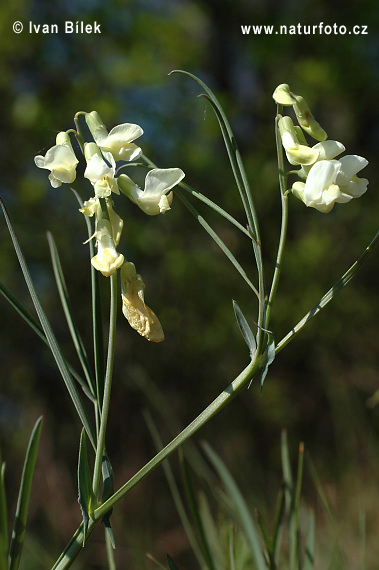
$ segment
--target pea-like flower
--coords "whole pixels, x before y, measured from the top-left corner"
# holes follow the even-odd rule
[[[121,124],[115,127],[108,132],[99,115],[96,111],[86,114],[86,122],[97,145],[102,151],[111,153],[113,157],[116,161],[120,160],[129,161],[136,159],[142,152],[141,148],[132,142],[143,134],[143,129],[138,125],[130,123]]]
[[[62,183],[72,183],[76,177],[76,167],[78,163],[78,160],[72,148],[69,136],[66,132],[59,132],[56,138],[56,145],[49,149],[45,156],[39,155],[34,158],[35,163],[38,168],[50,170],[49,179],[52,187],[56,188],[61,186]]]
[[[292,188],[293,194],[304,202],[306,206],[315,208],[321,212],[326,213],[331,211],[335,203],[346,203],[353,199],[359,197],[366,192],[368,183],[366,179],[357,177],[356,174],[368,164],[368,161],[362,157],[355,155],[348,155],[338,160],[321,160],[315,163],[310,170],[305,183],[301,182],[295,182]]]
[[[87,166],[83,176],[93,184],[95,191],[95,196],[99,198],[105,198],[110,196],[112,192],[119,194],[119,190],[115,178],[116,165],[113,156],[108,153],[106,157],[110,164],[110,167],[102,156],[99,149],[95,143],[86,143],[85,148],[85,155],[87,162]]]
[[[154,342],[160,342],[164,340],[164,335],[163,330],[158,318],[155,314],[144,302],[144,294],[145,286],[141,276],[137,274],[134,264],[130,262],[125,262],[121,269],[122,297],[122,307],[123,313],[132,328],[136,330],[139,334],[148,340]]]
[[[121,191],[143,210],[147,215],[155,215],[166,212],[170,207],[173,196],[169,191],[183,179],[185,175],[181,169],[177,168],[171,168],[167,169],[154,169],[148,172],[146,176],[144,190],[134,183],[127,175],[123,174],[117,178],[117,182]]]
[[[111,225],[109,221],[101,218],[96,224],[96,230],[95,235],[97,239],[97,254],[91,260],[92,265],[105,276],[107,277],[111,275],[120,267],[121,267],[124,261],[124,256],[118,253],[116,249]]]

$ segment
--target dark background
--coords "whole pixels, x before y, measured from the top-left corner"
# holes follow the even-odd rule
[[[201,77],[217,94],[233,126],[254,193],[261,226],[266,275],[272,275],[280,223],[280,210],[273,125],[275,108],[271,95],[277,84],[285,82],[306,99],[330,138],[343,142],[347,153],[363,155],[370,163],[362,175],[371,180],[366,195],[323,215],[290,197],[289,232],[281,282],[271,324],[277,341],[284,336],[358,257],[377,230],[379,198],[376,166],[378,142],[378,9],[375,0],[330,3],[227,0],[217,2],[140,0],[60,2],[15,0],[0,7],[1,194],[6,203],[45,309],[67,357],[78,367],[60,305],[49,259],[46,230],[52,231],[59,248],[72,303],[87,349],[91,353],[90,284],[85,224],[69,187],[51,188],[45,172],[35,168],[33,158],[54,144],[57,131],[70,129],[75,112],[97,110],[109,128],[124,121],[140,124],[145,132],[141,143],[146,154],[161,167],[181,167],[188,183],[245,221],[215,117],[196,84],[183,76],[167,76],[172,69],[184,69]],[[262,393],[254,383],[204,428],[194,441],[205,439],[219,452],[253,507],[259,504],[272,518],[280,479],[280,431],[287,427],[294,462],[299,441],[304,441],[332,503],[348,566],[355,569],[359,553],[359,512],[366,511],[370,561],[377,559],[377,485],[379,410],[368,403],[378,387],[378,263],[375,254],[353,282],[274,361]],[[251,321],[256,320],[256,303],[226,258],[176,198],[167,215],[149,218],[125,199],[118,199],[115,207],[126,223],[119,250],[136,265],[146,284],[146,301],[158,314],[167,336],[163,345],[151,345],[134,333],[120,314],[108,441],[117,489],[155,453],[142,413],[149,406],[165,442],[171,437],[167,426],[174,417],[183,428],[242,370],[249,356],[234,320],[231,301],[235,298]],[[12,514],[27,439],[37,417],[43,413],[44,423],[29,516],[27,549],[23,568],[45,568],[59,555],[81,519],[76,497],[76,463],[81,427],[48,350],[5,301],[1,300],[1,370],[0,421],[2,453],[7,462],[6,477],[9,504]],[[155,471],[119,505],[113,517],[120,568],[153,568],[144,553],[149,551],[162,560],[167,551],[178,557],[184,570],[194,568],[162,471]],[[367,35],[302,34],[242,35],[241,25],[320,24],[367,25]],[[0,223],[0,280],[31,309],[31,304],[3,219]],[[201,205],[195,203],[255,280],[252,250],[231,226]],[[304,489],[307,503],[317,509],[320,565],[331,554],[334,537],[327,534],[312,481],[306,471]],[[105,568],[103,537],[99,530],[73,567],[78,568]],[[102,34],[63,34],[63,21],[100,22]],[[28,22],[60,25],[59,34],[28,33]],[[85,200],[91,196],[92,189],[79,179],[74,186]],[[24,32],[15,35],[11,26],[16,19],[24,23]],[[103,278],[105,299],[109,288]],[[156,388],[163,402],[157,404]]]

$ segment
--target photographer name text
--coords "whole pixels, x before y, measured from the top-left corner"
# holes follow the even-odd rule
[[[68,34],[101,34],[101,25],[95,21],[92,23],[86,23],[82,21],[67,21],[57,24],[35,23],[29,20],[28,24],[28,28],[25,24],[25,31],[27,29],[30,34],[57,34],[61,32]],[[24,30],[24,25],[19,21],[13,23],[13,31],[16,33],[20,33]]]

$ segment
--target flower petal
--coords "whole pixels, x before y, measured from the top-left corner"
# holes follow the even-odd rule
[[[181,169],[177,168],[171,168],[167,169],[153,169],[146,174],[144,196],[160,196],[165,193],[166,193],[183,179],[185,175]]]
[[[366,159],[357,155],[349,155],[342,157],[339,161],[341,164],[341,170],[336,181],[340,186],[344,186],[348,184],[352,177],[365,167],[369,163]]]
[[[304,193],[304,202],[307,206],[311,206],[315,203],[319,202],[322,196],[322,192],[334,183],[337,175],[341,168],[340,162],[335,160],[327,161],[323,160],[315,163],[312,167],[309,173],[305,184]]]
[[[343,144],[337,141],[331,140],[326,140],[317,144],[311,147],[319,152],[319,156],[318,160],[329,160],[334,158],[343,152],[344,152],[345,148]]]

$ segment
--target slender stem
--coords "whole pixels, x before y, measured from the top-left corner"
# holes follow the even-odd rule
[[[206,409],[173,440],[164,448],[115,493],[95,510],[90,520],[87,532],[87,537],[92,532],[97,522],[120,500],[145,477],[157,467],[186,441],[191,437],[208,421],[220,411],[248,384],[261,365],[260,359],[256,358],[255,360],[251,361],[248,365],[240,374]],[[66,548],[51,570],[64,570],[70,566],[83,547],[83,523],[81,523]]]
[[[108,348],[107,362],[103,400],[101,412],[101,418],[99,434],[97,444],[94,470],[93,481],[93,490],[96,498],[98,498],[102,468],[102,461],[105,445],[105,439],[110,400],[114,358],[114,353],[117,311],[117,272],[114,272],[110,278],[111,295],[110,310],[110,322]]]
[[[264,328],[268,328],[272,308],[278,287],[286,238],[288,222],[288,207],[287,184],[287,176],[284,170],[284,160],[283,149],[280,138],[279,125],[280,114],[278,112],[275,122],[275,132],[277,152],[278,161],[279,181],[282,211],[281,226],[280,237],[274,272],[271,288],[268,301]]]
[[[251,379],[262,363],[258,358],[249,363],[248,365],[232,383],[204,410],[199,415],[194,421],[190,424],[175,438],[115,493],[105,502],[96,509],[93,514],[94,520],[98,520],[135,486],[164,460],[175,451],[187,440],[191,437],[207,422],[229,403],[243,388]]]

